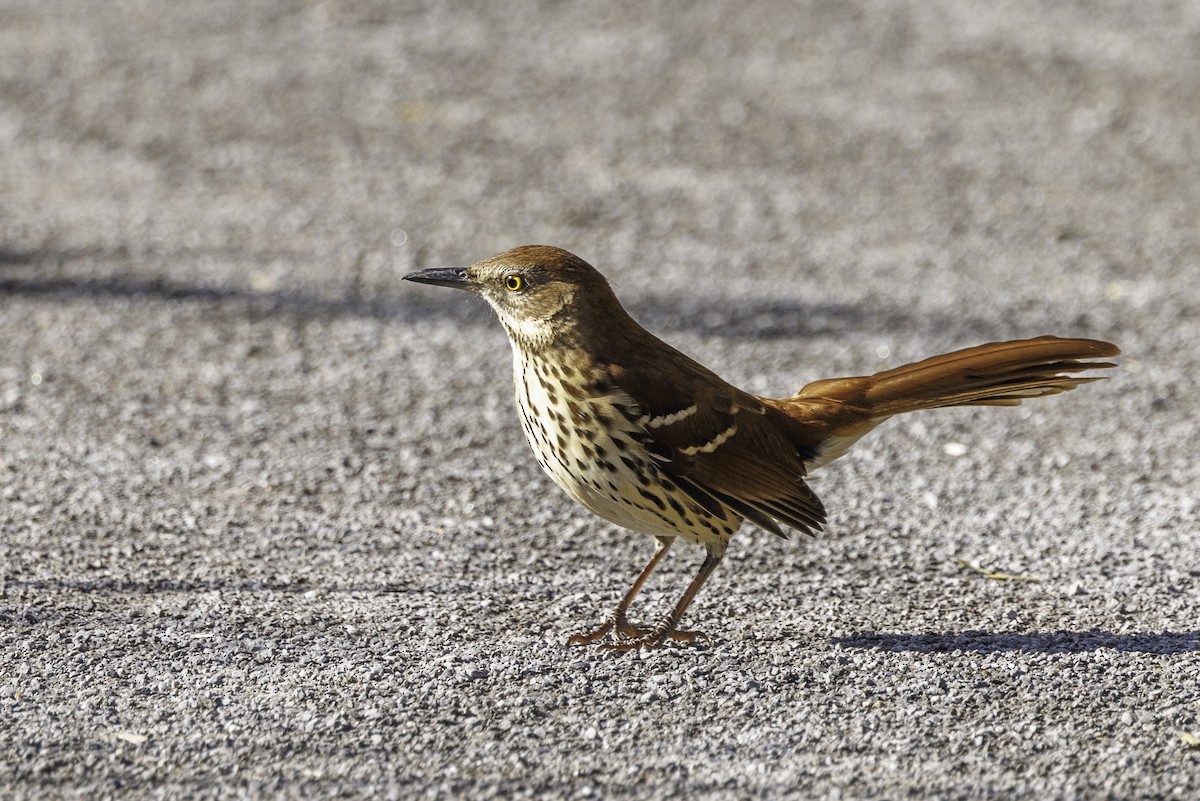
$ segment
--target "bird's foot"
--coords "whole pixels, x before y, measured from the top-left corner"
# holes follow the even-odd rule
[[[648,629],[634,626],[628,626],[622,637],[618,637],[614,641],[598,643],[601,650],[624,652],[641,649],[653,649],[661,647],[668,641],[688,643],[700,643],[706,647],[712,646],[712,640],[706,633],[694,630],[683,630],[660,626]]]
[[[623,652],[643,648],[649,649],[661,647],[666,641],[674,641],[690,643],[702,642],[705,646],[712,646],[711,638],[703,632],[660,626],[649,628],[631,624],[622,616],[614,615],[593,630],[574,633],[568,638],[567,645],[596,644],[603,650],[610,650]],[[611,641],[605,641],[612,635]]]
[[[569,636],[567,643],[569,645],[591,644],[599,642],[611,634],[615,639],[640,637],[647,633],[646,630],[629,623],[622,614],[614,614],[597,627],[593,629],[574,633]]]

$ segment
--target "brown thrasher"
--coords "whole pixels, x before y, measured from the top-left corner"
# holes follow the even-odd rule
[[[1018,405],[1022,399],[1060,393],[1097,378],[1077,376],[1082,370],[1114,367],[1113,363],[1081,360],[1118,355],[1120,349],[1105,341],[1051,337],[991,343],[934,357],[872,375],[814,381],[785,399],[745,393],[648,332],[627,314],[600,273],[573,254],[551,246],[522,246],[468,267],[427,269],[404,275],[405,280],[469,290],[490,303],[508,334],[513,349],[516,397],[526,437],[542,467],[571,498],[607,520],[657,538],[657,550],[609,618],[596,629],[570,636],[569,644],[604,642],[604,647],[620,650],[658,646],[667,640],[693,641],[705,635],[676,628],[686,609],[720,561],[734,533],[746,519],[782,537],[781,523],[810,535],[826,522],[825,508],[803,479],[807,474],[844,454],[856,441],[893,414],[959,405]],[[628,623],[625,613],[677,536],[705,546],[707,556],[677,605],[657,626],[645,628]]]

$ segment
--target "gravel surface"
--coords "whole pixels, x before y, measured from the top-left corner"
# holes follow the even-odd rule
[[[226,0],[202,3],[5,0],[0,6],[0,790],[3,798],[364,797],[1197,798],[1200,778],[1200,566],[1196,396],[1200,393],[1200,3],[1033,3],[483,4]],[[1019,408],[931,412],[890,422],[813,482],[832,514],[826,537],[783,541],[747,527],[686,619],[714,636],[715,646],[621,655],[564,647],[565,635],[609,611],[653,546],[578,509],[537,470],[512,408],[508,343],[485,307],[453,292],[399,283],[410,268],[468,263],[527,241],[560,244],[603,269],[636,318],[749,391],[783,394],[814,378],[867,372],[982,341],[1050,333],[1112,339],[1126,350],[1114,379]],[[679,547],[634,610],[637,618],[661,615],[701,561],[698,549]],[[992,580],[956,561],[1039,581]]]

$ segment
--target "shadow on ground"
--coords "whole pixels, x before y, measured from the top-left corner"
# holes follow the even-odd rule
[[[1038,653],[1083,653],[1102,649],[1163,655],[1200,652],[1200,630],[1177,632],[1142,632],[1119,634],[1096,630],[1086,631],[1060,631],[1051,632],[1001,633],[974,631],[921,634],[881,633],[870,632],[833,640],[834,644],[847,649],[871,649],[897,652],[906,651],[925,653],[971,652],[983,654],[1014,651]]]
[[[28,297],[60,302],[101,301],[107,299],[134,299],[150,302],[211,304],[231,314],[258,318],[272,316],[311,319],[360,318],[409,322],[447,318],[460,325],[485,326],[494,324],[485,304],[462,293],[416,291],[397,285],[356,287],[339,295],[321,295],[296,289],[259,291],[247,288],[214,286],[157,276],[150,277],[119,272],[93,277],[54,275],[52,270],[22,270],[0,277],[0,297]],[[789,300],[771,300],[748,304],[732,304],[719,298],[683,298],[673,295],[645,295],[630,299],[626,306],[634,317],[656,332],[682,331],[704,336],[764,340],[860,334],[883,335],[932,329],[953,332],[961,339],[984,337],[995,331],[995,319],[959,313],[952,317],[916,311],[837,304],[812,304]],[[51,264],[60,265],[94,252],[46,253],[0,249],[0,267],[25,267]],[[1084,336],[1099,334],[1085,318],[1072,321],[1072,334]]]
[[[58,579],[44,580],[25,580],[9,579],[0,584],[0,600],[9,591],[28,591],[100,594],[148,595],[166,593],[242,592],[301,593],[317,590],[323,593],[403,593],[413,591],[414,587],[406,582],[349,582],[340,584],[314,583],[301,578],[284,581],[224,579],[201,580],[162,578],[146,580],[110,579],[88,580]]]

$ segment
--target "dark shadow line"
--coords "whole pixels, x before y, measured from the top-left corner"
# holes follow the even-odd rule
[[[374,291],[368,296],[323,297],[295,291],[263,291],[186,284],[162,278],[113,277],[102,279],[11,277],[0,279],[0,296],[38,297],[66,301],[114,298],[209,304],[251,317],[283,316],[304,319],[360,318],[406,322],[447,319],[461,325],[484,327],[495,324],[486,305],[462,293],[417,289],[402,295]],[[726,339],[770,340],[855,335],[894,335],[898,332],[938,330],[955,332],[955,339],[965,344],[988,338],[1001,338],[1011,332],[997,331],[997,320],[961,315],[950,318],[901,311],[839,305],[814,305],[785,299],[740,306],[721,299],[650,295],[639,297],[626,305],[632,315],[654,332],[681,332]],[[1086,322],[1074,321],[1068,334],[1097,335]]]
[[[164,593],[200,593],[226,591],[251,592],[305,593],[312,591],[343,594],[356,593],[402,593],[412,591],[412,586],[398,583],[376,584],[327,585],[301,580],[286,582],[243,580],[218,580],[198,581],[183,579],[125,580],[117,579],[87,580],[64,579],[44,580],[28,580],[8,579],[3,582],[3,592],[13,589],[91,593],[157,594]]]
[[[0,266],[15,265],[20,265],[22,266],[32,264],[35,260],[35,253],[30,251],[19,251],[8,248],[0,247]]]
[[[327,319],[345,317],[407,321],[450,319],[459,324],[492,325],[491,314],[485,305],[462,293],[416,289],[401,296],[373,294],[369,297],[325,298],[295,291],[263,291],[185,284],[162,278],[140,278],[120,275],[102,279],[75,278],[11,277],[0,279],[0,295],[43,297],[67,302],[100,298],[122,298],[235,306],[252,315]],[[652,328],[663,331],[682,331],[728,338],[777,339],[838,333],[859,329],[870,322],[870,327],[902,331],[906,323],[880,314],[866,314],[851,306],[817,306],[784,301],[774,301],[749,307],[732,305],[721,301],[644,296],[629,304],[631,314]]]
[[[1200,630],[1173,632],[1141,632],[1118,634],[1099,630],[1079,631],[1057,631],[1018,633],[998,633],[969,630],[961,632],[914,634],[865,632],[851,637],[833,639],[834,644],[847,649],[868,649],[896,652],[945,653],[964,652],[986,654],[1005,652],[1050,653],[1085,653],[1103,649],[1111,649],[1116,651],[1165,655],[1200,652]]]
[[[949,320],[926,314],[918,316],[904,311],[840,304],[813,304],[787,299],[757,301],[747,304],[732,303],[719,297],[689,297],[650,295],[631,300],[626,306],[632,316],[654,331],[683,331],[694,335],[724,339],[761,341],[855,335],[894,335],[900,332],[928,330],[931,325],[950,330],[996,332],[996,322],[962,316]]]
[[[446,318],[460,325],[480,326],[493,325],[487,305],[460,293],[401,285],[400,280],[337,297],[320,296],[300,291],[260,291],[182,282],[163,277],[144,277],[119,273],[102,278],[64,277],[18,270],[0,280],[0,296],[28,296],[70,301],[103,298],[127,298],[155,301],[210,304],[250,316],[287,316],[305,319],[353,317],[408,322]],[[968,310],[949,315],[864,305],[816,304],[785,298],[766,299],[747,303],[733,303],[718,294],[650,294],[628,299],[626,306],[633,316],[656,333],[682,332],[728,339],[771,340],[856,334],[870,336],[934,330],[951,333],[954,344],[975,344],[979,341],[1021,335],[1004,327],[1004,322],[982,308],[973,313]],[[19,251],[0,247],[0,266],[60,265],[92,252]],[[1101,333],[1086,314],[1053,332],[1060,335],[1096,336]],[[1048,332],[1038,331],[1021,333],[1031,336]]]
[[[381,320],[412,320],[450,318],[460,322],[480,325],[487,322],[490,316],[484,304],[468,303],[463,295],[439,297],[408,297],[380,296],[361,298],[348,296],[327,298],[291,291],[259,291],[183,284],[160,278],[145,279],[118,276],[107,279],[0,278],[0,295],[42,297],[66,301],[102,298],[122,298],[201,303],[238,307],[251,316],[283,316],[314,319],[353,317]]]

